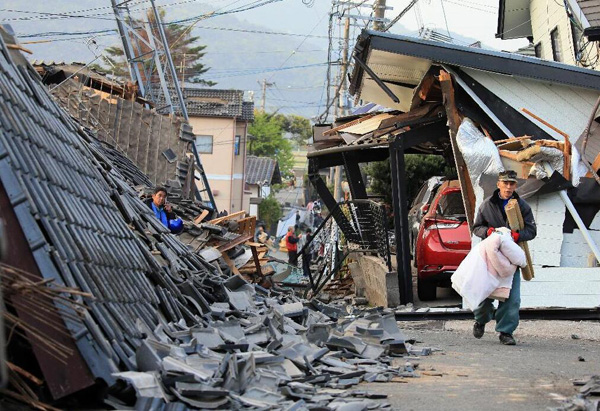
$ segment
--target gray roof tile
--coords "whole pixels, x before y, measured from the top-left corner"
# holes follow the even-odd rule
[[[246,161],[245,180],[246,184],[277,184],[282,182],[281,176],[278,163],[276,160],[264,157],[248,156]]]

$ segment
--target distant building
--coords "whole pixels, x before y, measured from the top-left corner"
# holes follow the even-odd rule
[[[544,0],[500,0],[497,32],[496,37],[503,39],[512,39],[527,38],[535,56],[541,59],[562,62],[567,64],[598,69],[598,51],[587,42],[600,39],[600,8],[597,1],[585,0],[548,1]],[[530,50],[523,48],[516,52],[529,55]]]
[[[271,186],[274,184],[280,184],[282,180],[278,163],[276,160],[264,157],[248,156],[247,159],[245,171],[244,207],[251,215],[258,216],[258,205],[262,199],[268,197],[271,192]]]
[[[202,88],[185,88],[184,92],[189,118],[189,122],[193,129],[195,144],[205,171],[219,211],[235,212],[244,209],[243,201],[244,195],[244,174],[246,166],[246,150],[248,127],[254,118],[254,104],[243,100],[243,91]]]

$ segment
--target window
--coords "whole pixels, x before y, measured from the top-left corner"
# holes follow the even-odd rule
[[[551,38],[552,52],[554,61],[561,62],[563,61],[561,49],[560,44],[560,40],[558,31],[558,27],[553,30],[552,30],[550,34]]]
[[[535,57],[542,58],[542,46],[541,41],[534,46]]]
[[[445,217],[456,217],[465,215],[464,205],[460,191],[453,191],[441,196],[438,203],[438,213]]]
[[[240,147],[241,137],[240,135],[236,135],[235,137],[234,144],[234,155],[239,155],[240,153]]]
[[[213,153],[213,136],[211,135],[196,135],[195,138],[195,145],[198,153],[211,154]]]

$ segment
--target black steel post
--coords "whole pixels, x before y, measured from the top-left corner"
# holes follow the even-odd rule
[[[412,274],[410,264],[408,221],[408,204],[405,183],[405,171],[404,148],[403,143],[401,138],[397,138],[390,144],[390,168],[392,179],[392,185],[393,203],[395,224],[396,250],[396,260],[401,304],[406,304],[413,301],[412,282]]]

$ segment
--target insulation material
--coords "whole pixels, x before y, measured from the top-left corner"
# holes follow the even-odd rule
[[[585,165],[582,160],[579,152],[574,145],[571,148],[571,178],[573,186],[577,187],[579,184],[581,178],[585,176],[588,171],[587,167]]]
[[[470,118],[464,118],[458,130],[456,138],[459,149],[462,154],[468,169],[476,200],[475,215],[477,215],[478,207],[483,201],[486,195],[484,187],[486,185],[485,180],[492,180],[495,182],[499,173],[504,170],[499,153],[493,141],[484,136]]]
[[[563,225],[565,217],[566,208],[560,197],[557,193],[553,193],[544,195],[531,197],[526,202],[531,206],[537,228],[537,234],[536,238],[528,242],[528,244],[534,266],[536,266],[536,280],[537,278],[538,266],[546,266],[557,267],[561,266],[561,258],[560,253],[563,240]]]
[[[581,268],[576,270],[566,267],[550,267],[548,268],[536,268],[536,281],[521,283],[521,308],[550,307],[583,308],[592,308],[600,305],[600,268]]]
[[[564,162],[564,158],[563,153],[559,150],[554,148],[548,147],[532,146],[520,152],[517,156],[517,161],[528,161],[536,163],[531,169],[529,175],[534,176],[538,179],[541,179],[549,177],[543,167],[542,162],[547,162],[553,169],[563,174]]]
[[[571,233],[564,233],[563,243],[560,251],[561,255],[561,266],[565,267],[586,268],[594,263],[595,259],[589,246],[585,240],[580,230],[576,229]],[[598,244],[600,244],[600,231],[591,229],[590,228],[589,233],[593,240]],[[600,223],[599,213],[592,224],[592,225]]]

